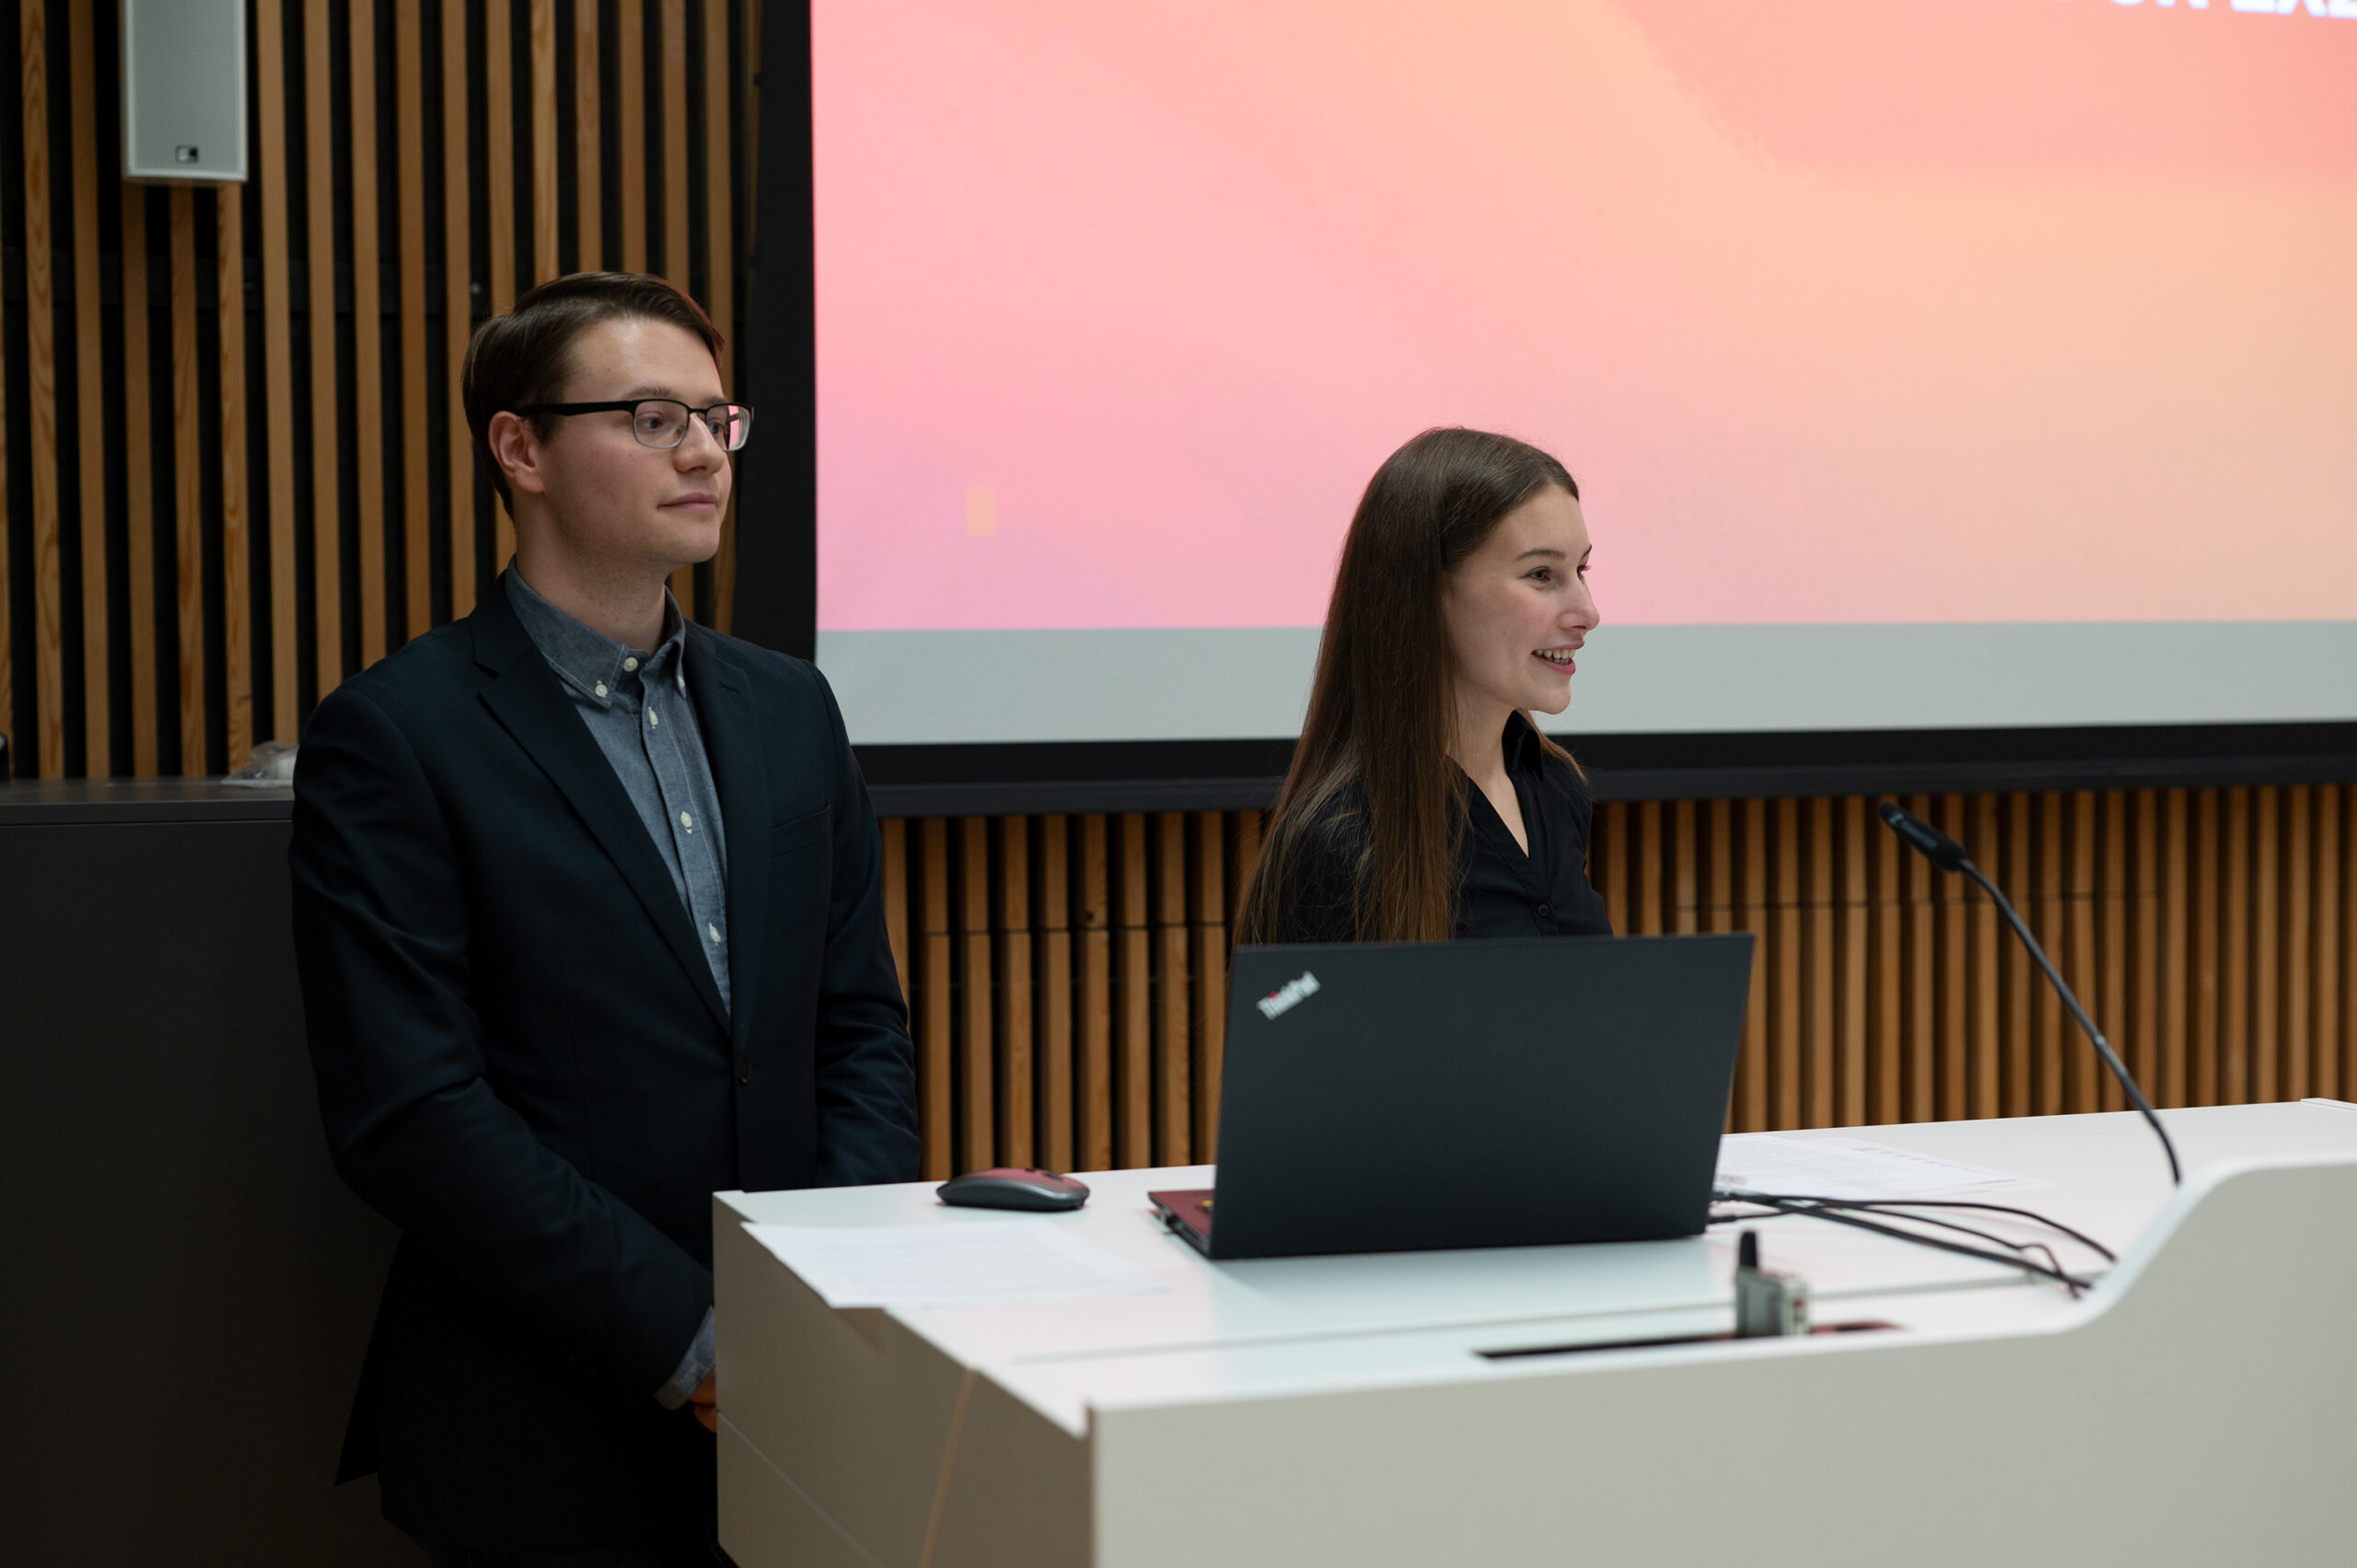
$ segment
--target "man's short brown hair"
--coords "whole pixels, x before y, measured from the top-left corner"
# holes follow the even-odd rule
[[[574,368],[573,343],[583,331],[607,319],[633,319],[668,322],[687,330],[705,343],[717,364],[726,340],[699,305],[689,296],[663,278],[643,273],[601,272],[573,273],[540,284],[521,296],[511,312],[487,319],[473,333],[461,373],[463,401],[478,460],[488,460],[488,421],[498,412],[561,400],[565,382]],[[492,482],[502,499],[513,505],[505,471],[494,462],[491,466]],[[547,439],[558,416],[541,414],[529,421],[537,436]]]

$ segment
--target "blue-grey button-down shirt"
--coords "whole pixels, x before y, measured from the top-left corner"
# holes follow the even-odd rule
[[[725,1009],[730,1005],[725,838],[716,791],[685,676],[686,642],[682,616],[667,589],[662,637],[653,651],[632,649],[585,624],[540,596],[512,565],[505,575],[511,605],[535,645],[556,674],[621,781],[670,872],[676,889],[694,924]],[[716,1358],[715,1318],[710,1308],[674,1373],[655,1397],[668,1409],[680,1407],[711,1372]]]
[[[540,596],[512,566],[506,575],[511,602],[526,631],[559,678],[617,774],[661,854],[694,925],[725,1008],[730,1002],[727,937],[726,844],[716,790],[686,680],[684,621],[667,589],[662,638],[652,652],[632,649],[574,618]]]

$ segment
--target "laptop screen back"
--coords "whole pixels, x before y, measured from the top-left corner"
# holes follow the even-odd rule
[[[1236,955],[1225,1064],[1212,1256],[1221,1259],[1664,1238],[1702,1228],[1746,1005],[1752,953],[1748,934],[1650,938],[1576,938],[1238,948]]]

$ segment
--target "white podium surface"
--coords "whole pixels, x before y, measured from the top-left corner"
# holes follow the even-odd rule
[[[935,1568],[1358,1563],[2341,1563],[2357,1560],[2357,1520],[2338,1494],[2357,1440],[2357,1256],[2340,1238],[2357,1229],[2357,1106],[2315,1101],[2165,1111],[2188,1174],[2174,1192],[2151,1132],[2129,1112],[1796,1132],[1869,1139],[2050,1183],[1988,1198],[2037,1210],[2112,1246],[2119,1266],[2058,1241],[2065,1266],[2102,1280],[2084,1299],[2015,1271],[1799,1217],[1760,1221],[1764,1261],[1808,1280],[1817,1322],[1887,1321],[1883,1331],[1507,1355],[1725,1332],[1736,1228],[1653,1243],[1208,1263],[1152,1218],[1147,1190],[1211,1186],[1211,1167],[1087,1174],[1095,1196],[1063,1225],[1164,1281],[1161,1293],[953,1309],[832,1309],[744,1230],[743,1222],[823,1225],[1003,1225],[1013,1216],[941,1206],[929,1184],[715,1196],[721,1541],[742,1568]]]

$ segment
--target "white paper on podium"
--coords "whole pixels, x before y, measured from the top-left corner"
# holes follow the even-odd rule
[[[993,1305],[1164,1291],[1167,1284],[1102,1247],[1044,1218],[1008,1217],[916,1225],[832,1227],[745,1223],[746,1230],[834,1307],[942,1307]]]
[[[1794,1138],[1764,1133],[1723,1136],[1717,1166],[1717,1183],[1771,1194],[1817,1196],[1858,1200],[1897,1200],[1933,1196],[1964,1196],[2048,1186],[2044,1181],[1854,1138]]]

